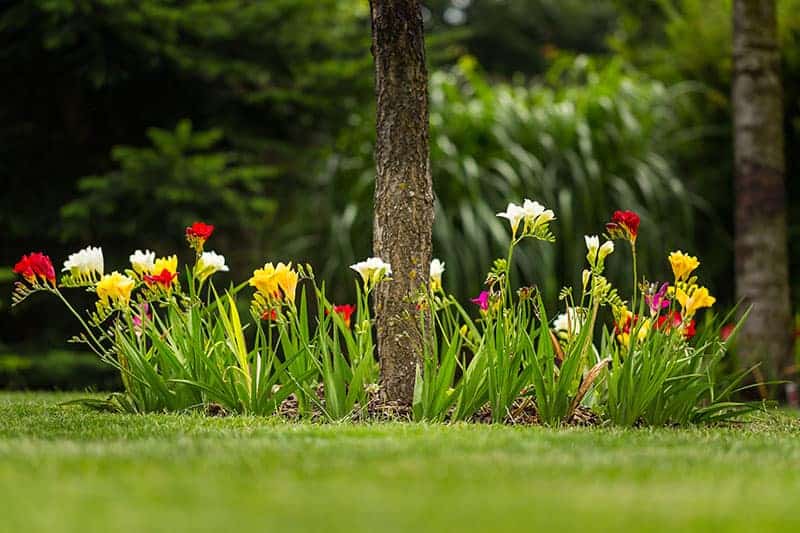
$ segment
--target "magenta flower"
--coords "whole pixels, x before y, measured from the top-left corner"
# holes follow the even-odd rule
[[[488,310],[489,306],[489,291],[483,291],[475,298],[471,299],[471,302],[479,306],[482,311]]]
[[[653,295],[645,295],[645,300],[648,306],[652,315],[657,315],[660,311],[669,307],[669,300],[665,297],[669,286],[668,283],[663,283],[659,289]]]
[[[132,320],[137,337],[141,336],[143,331],[144,319],[152,319],[152,312],[150,311],[150,307],[147,302],[143,302],[139,307],[141,314],[132,316]]]

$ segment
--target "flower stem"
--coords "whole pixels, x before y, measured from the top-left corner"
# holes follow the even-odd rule
[[[80,315],[57,288],[53,288],[53,293],[56,294],[69,310],[78,320],[96,346],[92,347],[93,351],[102,357],[104,350],[102,345],[95,336],[87,324]]]
[[[636,245],[634,240],[631,244],[632,257],[633,269],[633,282],[632,305],[632,311],[635,315],[638,309],[637,306],[637,286],[638,282],[637,265],[637,260]]]

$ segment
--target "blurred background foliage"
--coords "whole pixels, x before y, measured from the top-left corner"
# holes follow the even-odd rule
[[[54,302],[39,297],[12,312],[8,309],[12,278],[8,269],[23,252],[43,249],[59,264],[67,254],[89,244],[103,245],[109,267],[123,268],[132,249],[183,250],[183,227],[198,218],[219,226],[211,247],[228,257],[234,279],[242,279],[265,260],[309,261],[327,279],[337,300],[351,299],[351,277],[346,266],[370,253],[373,176],[374,105],[369,15],[367,0],[29,0],[3,3],[0,13],[0,181],[4,186],[0,209],[0,386],[85,386],[86,381],[46,377],[82,358],[62,350],[76,327]],[[552,295],[562,283],[575,283],[583,253],[582,233],[597,233],[615,208],[630,208],[642,213],[642,256],[653,278],[666,275],[665,249],[679,246],[703,258],[702,273],[724,304],[733,304],[730,80],[731,0],[425,0],[430,85],[432,169],[436,191],[435,254],[446,261],[445,285],[464,299],[479,291],[487,267],[509,237],[494,213],[525,196],[539,199],[558,213],[558,245],[526,247],[516,262],[521,283],[537,284]],[[792,269],[795,300],[800,292],[800,182],[796,178],[800,140],[800,0],[778,0],[785,96]],[[626,275],[624,256],[617,254],[617,272]],[[93,375],[85,366],[76,366],[75,375]]]

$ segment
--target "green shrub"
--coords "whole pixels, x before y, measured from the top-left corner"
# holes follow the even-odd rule
[[[430,74],[431,164],[436,200],[433,248],[448,265],[447,286],[462,299],[475,293],[474,282],[482,276],[485,265],[506,248],[509,239],[495,215],[496,206],[504,205],[508,197],[535,196],[558,210],[560,222],[555,231],[559,237],[589,232],[608,218],[613,210],[623,205],[639,212],[653,237],[639,252],[644,267],[658,271],[661,246],[672,246],[692,232],[692,213],[699,199],[688,192],[669,158],[669,148],[677,131],[676,114],[684,88],[667,86],[614,62],[603,65],[586,57],[564,58],[548,75],[548,82],[533,84],[489,82],[472,59],[464,58],[455,68]],[[362,126],[342,137],[338,155],[320,181],[329,193],[304,206],[325,216],[305,217],[325,221],[316,231],[325,238],[313,243],[317,250],[311,257],[324,277],[343,287],[344,258],[366,254],[370,246],[371,211],[373,174],[370,120],[356,116],[354,124]],[[572,266],[583,254],[571,238],[560,238],[553,248],[520,251],[513,272],[523,280],[536,280],[547,298],[554,298],[562,284],[575,282]]]

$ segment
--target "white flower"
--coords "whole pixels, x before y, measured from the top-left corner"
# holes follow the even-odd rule
[[[526,216],[526,212],[524,208],[513,203],[509,203],[505,212],[499,212],[496,216],[509,220],[513,233],[516,233],[520,222]]]
[[[87,247],[75,253],[71,254],[64,263],[63,271],[68,271],[74,278],[93,279],[95,275],[102,277],[104,273],[104,259],[101,247]]]
[[[577,335],[583,325],[583,320],[578,308],[572,307],[568,307],[565,313],[560,314],[555,320],[553,324],[553,329],[557,332],[564,332],[571,336]]]
[[[432,283],[438,285],[436,286],[441,286],[441,281],[442,275],[445,270],[445,263],[441,261],[437,258],[434,258],[430,263],[430,272],[429,276]]]
[[[509,220],[512,229],[512,233],[516,234],[521,221],[525,220],[525,233],[534,234],[538,228],[555,218],[554,211],[545,208],[540,202],[525,199],[522,206],[513,203],[509,203],[505,212],[497,213],[498,217],[505,218]]]
[[[523,203],[523,209],[525,212],[525,217],[529,222],[532,227],[535,227],[555,219],[554,211],[545,208],[544,206],[536,201],[532,201],[526,198]]]
[[[545,212],[545,207],[536,201],[532,201],[528,199],[525,199],[522,207],[525,213],[525,217],[528,218],[534,219],[536,218]]]
[[[593,268],[595,266],[599,247],[599,237],[595,235],[595,236],[588,236],[584,236],[586,245],[588,251],[586,256],[589,263]]]
[[[382,280],[385,276],[391,276],[392,272],[390,264],[385,262],[381,259],[376,257],[371,257],[366,260],[352,265],[349,267],[359,273],[365,283],[369,284],[372,283],[376,284]]]
[[[584,291],[585,291],[589,281],[591,272],[587,269],[582,270],[582,286]]]
[[[598,255],[598,260],[602,263],[606,257],[614,251],[614,243],[611,241],[607,241],[599,248]]]
[[[549,209],[545,209],[536,219],[536,224],[543,224],[551,221],[555,219],[555,215],[553,211]]]
[[[220,271],[229,271],[229,267],[225,263],[225,257],[213,251],[208,251],[202,253],[195,267],[195,272],[201,281],[205,281],[210,275]]]
[[[155,252],[148,250],[142,251],[137,249],[134,253],[129,256],[129,260],[135,272],[139,274],[148,274],[152,273],[156,256]]]

